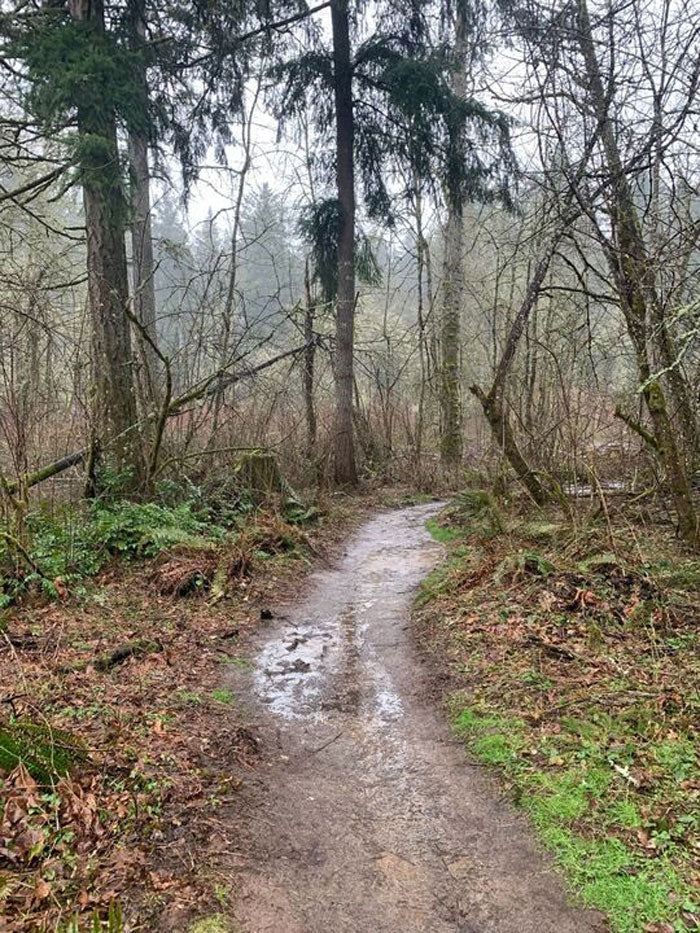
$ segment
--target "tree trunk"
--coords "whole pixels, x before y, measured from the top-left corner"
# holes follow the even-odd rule
[[[463,221],[461,208],[451,204],[445,234],[445,256],[443,278],[443,299],[441,325],[441,379],[440,388],[441,422],[440,450],[442,463],[448,466],[458,465],[463,457],[460,352],[461,318],[464,287],[463,242]]]
[[[629,335],[635,350],[639,377],[678,521],[679,531],[684,540],[697,547],[700,542],[700,527],[693,500],[691,486],[678,437],[669,414],[668,406],[661,383],[653,377],[649,355],[649,323],[659,332],[657,296],[633,196],[623,167],[613,124],[608,113],[608,102],[595,49],[586,0],[579,0],[578,15],[578,36],[585,67],[590,103],[597,120],[610,181],[611,193],[610,198],[611,216],[616,236],[615,252],[608,250],[608,259],[616,282]],[[685,406],[676,396],[677,379],[671,383],[671,396],[680,406],[684,428],[680,432],[680,440],[694,447],[694,439],[687,437],[686,432],[694,432],[694,418],[682,412]],[[662,360],[666,351],[662,346],[661,354]],[[686,422],[689,416],[693,422],[692,426]]]
[[[445,231],[445,254],[443,272],[443,295],[441,325],[441,366],[440,399],[441,416],[440,450],[442,463],[447,466],[456,466],[461,462],[463,449],[460,356],[461,319],[464,293],[463,230],[463,197],[461,192],[447,191],[448,215]],[[466,98],[467,13],[465,4],[460,2],[455,5],[455,57],[457,64],[452,76],[453,91],[459,99]],[[459,157],[463,150],[464,121],[458,118],[453,125],[455,136],[454,145]]]
[[[154,281],[154,262],[151,223],[150,174],[148,158],[148,142],[146,137],[138,133],[130,133],[129,138],[129,154],[131,191],[132,278],[133,282],[134,312],[152,342],[139,335],[137,339],[143,372],[142,390],[147,410],[157,403],[159,396],[159,363],[154,347],[157,343],[156,320],[156,305]]]
[[[83,194],[87,239],[88,296],[92,331],[92,356],[95,428],[97,433],[113,439],[125,433],[123,442],[117,442],[112,448],[117,460],[124,464],[133,466],[136,446],[132,428],[137,419],[133,377],[133,363],[130,334],[125,308],[129,300],[127,267],[124,240],[124,205],[118,203],[123,193],[107,183],[108,168],[98,158],[88,168],[83,161],[83,169],[88,169],[89,175],[84,176]],[[104,181],[92,181],[89,176],[103,172]],[[115,133],[111,148],[115,159],[117,146]]]
[[[104,112],[83,111],[78,107],[79,134],[83,142],[80,161],[87,242],[88,299],[92,332],[92,369],[94,392],[93,413],[95,433],[112,441],[110,447],[118,466],[130,468],[136,481],[141,471],[140,453],[135,430],[136,414],[130,329],[126,311],[129,300],[128,276],[124,236],[127,217],[118,148],[115,115],[106,108]],[[75,19],[88,20],[98,34],[104,31],[104,12],[99,0],[88,5],[81,0],[72,0],[70,11]]]
[[[334,74],[334,91],[336,122],[336,162],[338,198],[340,207],[340,228],[338,234],[338,288],[336,304],[336,336],[335,381],[336,400],[334,448],[334,470],[336,483],[354,485],[357,481],[353,433],[353,366],[355,298],[354,223],[355,200],[354,189],[354,127],[348,5],[348,0],[334,0],[331,4]]]
[[[420,183],[414,174],[413,181],[413,204],[415,213],[416,231],[416,260],[418,347],[420,367],[420,382],[415,431],[415,453],[417,466],[420,470],[422,456],[425,413],[425,401],[430,368],[429,352],[427,347],[424,299],[424,253],[425,245],[423,230],[422,201]]]
[[[480,387],[475,385],[471,387],[471,391],[479,400],[494,437],[517,476],[532,498],[539,505],[543,505],[547,502],[549,497],[536,472],[531,469],[521,452],[500,398],[491,394],[486,395]]]
[[[306,306],[304,312],[304,338],[306,345],[304,353],[304,370],[303,375],[307,436],[307,455],[311,460],[314,455],[316,441],[317,423],[314,401],[314,378],[316,346],[314,340],[314,314],[315,310],[311,287],[309,263],[308,258],[305,267],[305,278]]]
[[[152,239],[149,152],[147,124],[148,89],[145,57],[139,64],[138,80],[140,88],[140,106],[135,107],[136,121],[129,128],[128,145],[130,192],[132,259],[133,311],[143,330],[136,337],[141,365],[139,388],[143,410],[148,411],[159,402],[159,361],[157,353],[156,306],[154,276],[155,270]],[[129,11],[131,22],[131,42],[134,50],[144,52],[146,32],[143,0],[129,0]]]

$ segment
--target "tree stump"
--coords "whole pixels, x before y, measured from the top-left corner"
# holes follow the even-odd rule
[[[260,450],[254,450],[245,453],[240,459],[236,467],[241,484],[249,493],[254,502],[258,504],[262,503],[274,496],[288,494],[288,486],[281,474],[276,456],[268,451]]]

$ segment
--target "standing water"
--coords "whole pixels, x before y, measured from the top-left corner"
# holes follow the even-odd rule
[[[334,568],[313,575],[306,597],[284,609],[277,624],[264,632],[249,692],[271,760],[259,783],[248,782],[236,820],[243,846],[236,880],[239,926],[246,933],[540,933],[590,933],[605,929],[597,915],[570,908],[560,881],[536,849],[525,822],[502,799],[493,780],[466,758],[460,745],[451,736],[443,713],[430,698],[425,671],[412,645],[410,612],[419,583],[440,560],[444,549],[430,537],[424,523],[442,508],[438,503],[380,514],[355,533]]]

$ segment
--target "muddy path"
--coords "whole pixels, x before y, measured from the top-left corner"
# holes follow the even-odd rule
[[[238,905],[235,919],[242,933],[526,933],[588,933],[606,929],[596,915],[569,907],[562,883],[538,851],[522,818],[501,798],[492,778],[468,761],[427,690],[425,672],[411,642],[410,609],[419,582],[441,558],[441,547],[430,538],[423,524],[440,506],[427,505],[379,515],[354,534],[333,567],[316,574],[298,603],[287,606],[262,633],[253,672],[231,675],[263,737],[268,761],[245,789],[235,819],[242,852],[232,870]]]

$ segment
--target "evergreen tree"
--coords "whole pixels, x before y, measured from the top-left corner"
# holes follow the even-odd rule
[[[355,182],[358,177],[363,205],[369,216],[391,222],[393,211],[392,169],[402,164],[415,177],[426,179],[442,178],[455,200],[505,193],[510,157],[507,122],[501,113],[490,111],[477,101],[455,94],[450,85],[450,64],[444,49],[435,46],[428,23],[431,4],[418,0],[380,5],[376,10],[377,28],[369,38],[362,38],[362,15],[366,6],[358,0],[332,0],[332,48],[319,43],[304,54],[277,69],[285,84],[279,100],[279,114],[286,121],[305,112],[311,96],[316,129],[327,153],[315,162],[325,184],[334,175],[338,204],[335,380],[336,384],[336,411],[334,445],[336,481],[352,484],[357,478],[353,441],[353,355],[355,295]],[[487,161],[477,143],[496,142],[496,157]]]
[[[157,145],[169,144],[178,155],[186,188],[196,176],[200,160],[213,141],[221,154],[230,137],[227,118],[239,107],[249,59],[256,47],[235,38],[275,13],[276,5],[238,3],[203,6],[185,3],[162,5],[156,0],[70,0],[66,6],[54,3],[37,8],[23,4],[0,19],[5,58],[13,63],[13,73],[28,120],[63,150],[73,170],[71,182],[82,187],[86,230],[88,287],[92,338],[93,400],[93,436],[137,482],[144,456],[138,436],[135,373],[129,318],[130,295],[124,234],[132,228],[134,264],[134,300],[145,372],[156,367],[149,348],[156,338],[149,190],[149,147],[158,155]],[[130,173],[119,143],[128,137]]]

